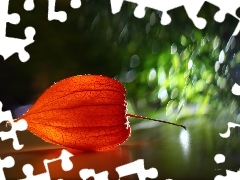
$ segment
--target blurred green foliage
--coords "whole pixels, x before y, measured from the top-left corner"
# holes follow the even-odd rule
[[[237,63],[239,63],[239,57],[234,55],[239,53],[239,48],[238,37],[230,37],[238,22],[234,17],[226,16],[224,23],[218,23],[213,19],[214,15],[218,10],[216,7],[206,3],[202,10],[200,11],[199,16],[207,19],[207,25],[205,29],[201,30],[197,29],[187,15],[183,7],[169,11],[173,21],[170,25],[164,26],[160,26],[161,13],[154,11],[150,11],[145,17],[145,32],[140,30],[137,32],[127,32],[130,34],[138,34],[138,37],[147,37],[142,39],[142,43],[134,46],[134,52],[129,52],[128,58],[124,61],[123,70],[119,78],[123,82],[125,82],[128,92],[128,98],[134,110],[143,115],[150,112],[154,117],[162,117],[164,113],[170,120],[179,119],[185,119],[193,116],[206,115],[204,116],[217,115],[223,108],[228,107],[229,114],[233,113],[238,114],[238,97],[231,93],[232,84],[239,78],[231,74],[240,70],[234,68]],[[129,40],[128,46],[139,42],[138,38]]]

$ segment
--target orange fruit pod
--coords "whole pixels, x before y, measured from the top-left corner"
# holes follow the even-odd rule
[[[56,83],[49,88],[40,96],[32,107],[21,117],[15,120],[24,119],[28,122],[28,130],[39,137],[48,142],[64,146],[69,148],[83,150],[103,150],[118,146],[128,139],[131,133],[131,128],[127,117],[131,117],[154,120],[156,119],[147,118],[135,115],[127,114],[127,103],[125,100],[126,91],[123,85],[117,80],[107,77],[99,75],[79,75],[64,79]],[[155,120],[162,122],[184,127],[184,126],[159,120]]]

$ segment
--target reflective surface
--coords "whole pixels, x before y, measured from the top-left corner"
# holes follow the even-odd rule
[[[49,164],[49,170],[51,179],[63,178],[64,179],[80,179],[79,171],[86,168],[94,169],[96,173],[107,171],[109,172],[108,179],[117,179],[118,175],[114,168],[132,162],[139,159],[143,159],[145,164],[145,170],[153,167],[158,170],[158,179],[204,179],[213,179],[216,175],[220,174],[224,175],[225,169],[236,170],[240,167],[239,159],[239,144],[236,140],[237,136],[237,129],[231,129],[231,138],[225,139],[221,138],[218,133],[224,133],[224,131],[219,132],[218,128],[203,126],[197,130],[189,125],[186,130],[173,126],[156,123],[143,122],[143,129],[140,124],[133,126],[132,136],[122,145],[117,148],[106,151],[96,152],[84,152],[70,149],[66,149],[75,156],[70,158],[73,164],[72,170],[66,172],[61,169],[61,161],[56,161]],[[7,179],[13,179],[26,178],[22,171],[22,167],[29,162],[34,168],[34,174],[37,175],[46,172],[43,162],[44,159],[50,159],[58,158],[61,153],[62,147],[43,142],[42,140],[27,131],[18,132],[19,142],[25,145],[21,151],[14,151],[11,144],[11,140],[1,141],[0,146],[1,160],[9,155],[13,156],[15,160],[15,166],[4,170]],[[226,156],[226,162],[218,165],[214,160],[214,156],[219,153]],[[121,179],[138,179],[136,174]]]

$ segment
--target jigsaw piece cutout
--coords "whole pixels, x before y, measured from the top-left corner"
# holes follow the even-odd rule
[[[2,123],[4,121],[9,120],[13,120],[12,114],[10,110],[6,111],[3,112],[2,109],[3,105],[1,101],[0,102],[0,110],[1,108],[0,113],[0,123]]]
[[[240,171],[234,172],[235,171],[226,170],[226,176],[218,175],[213,179],[216,180],[223,180],[236,179],[240,179]]]
[[[56,161],[60,160],[62,161],[61,165],[63,170],[66,171],[70,171],[73,167],[72,161],[69,159],[74,155],[69,152],[63,149],[60,156],[57,158],[56,158],[49,160],[47,159],[43,160],[44,168],[45,166],[46,171],[47,172],[36,175],[33,175],[33,166],[29,164],[25,164],[22,169],[24,174],[26,175],[26,178],[21,180],[42,180],[42,179],[46,180],[50,180],[50,171],[48,167],[48,163],[49,164]]]
[[[65,22],[67,19],[67,13],[64,11],[60,11],[56,12],[55,9],[56,0],[48,0],[48,19],[49,21],[56,20],[60,21],[61,22]],[[80,8],[81,4],[81,1],[79,0],[71,0],[70,5],[71,7],[75,9]]]
[[[24,7],[25,10],[29,11],[33,10],[35,6],[34,1],[35,0],[25,0]],[[50,5],[49,9],[51,10],[50,14],[54,14],[55,13],[60,14],[60,18],[59,16],[60,19],[56,19],[62,22],[63,19],[61,19],[62,13],[59,13],[55,12],[55,5],[54,1],[51,1],[51,4],[49,0],[49,5]],[[81,1],[79,0],[71,0],[70,4],[72,8],[77,9],[78,7],[79,9],[81,5]],[[63,13],[65,14],[64,11]]]
[[[81,7],[81,1],[79,0],[71,0],[70,5],[72,8],[76,9]]]
[[[34,169],[32,165],[30,164],[25,164],[22,169],[23,171],[23,172],[26,176],[25,180],[42,180],[40,179],[44,180],[42,179],[47,180],[51,180],[49,174],[49,172],[47,171],[44,173],[36,175],[33,175],[33,169]]]
[[[219,29],[220,33],[222,29],[221,27],[229,27],[228,32],[222,32],[224,37],[225,38],[229,39],[230,37],[233,33],[234,32],[239,21],[237,18],[232,15],[228,13],[225,16],[225,18],[223,22],[217,22],[215,19],[215,17],[216,13],[220,11],[220,9],[219,7],[212,4],[206,1],[203,5],[201,9],[198,13],[197,16],[202,18],[207,19],[207,25],[204,29],[206,32],[211,33],[212,26],[215,29]],[[208,14],[205,13],[204,9],[211,9],[209,8],[214,9],[214,10]],[[225,37],[226,35],[227,37]]]
[[[49,0],[48,5],[48,20],[50,21],[55,20],[59,20],[61,22],[65,22],[67,20],[67,16],[66,12],[62,11],[56,12],[55,9],[56,0]]]
[[[206,25],[207,23],[206,19],[203,18],[198,16],[197,13],[204,8],[203,5],[206,6],[206,4],[210,4],[213,6],[218,7],[216,12],[208,17],[214,17],[215,21],[221,22],[226,21],[226,13],[228,17],[230,13],[232,17],[238,18],[236,11],[238,11],[238,7],[240,6],[240,0],[238,3],[235,0],[226,1],[212,0],[211,1],[211,3],[204,1],[181,0],[176,1],[174,0],[163,1],[163,0],[158,1],[152,0],[147,1],[141,0],[110,0],[112,12],[114,14],[118,13],[121,9],[122,8],[122,4],[127,1],[128,2],[133,3],[138,5],[135,9],[134,13],[135,17],[139,18],[143,18],[145,15],[145,10],[146,8],[150,8],[162,12],[161,23],[163,25],[168,25],[172,20],[171,15],[169,15],[169,11],[174,10],[179,7],[183,6],[185,9],[189,18],[193,21],[194,25],[199,29],[203,29]],[[237,4],[238,5],[230,6],[228,5],[230,4]],[[235,26],[236,31],[240,29],[240,27],[239,28]],[[221,11],[220,9],[219,7],[221,7]],[[239,25],[240,26],[240,22]]]
[[[172,18],[173,20],[173,22],[175,17],[179,16],[179,14],[181,14],[181,18],[185,20],[185,25],[179,24],[179,26],[176,33],[176,30],[177,29],[172,28],[171,25],[171,24],[164,26],[169,29],[166,31],[179,34],[180,35],[185,34],[186,29],[187,28],[185,27],[190,25],[191,27],[196,29],[197,32],[198,29],[194,27],[194,25],[193,20],[189,19],[185,8],[184,6],[181,6],[177,8],[173,10],[168,11],[168,13]],[[174,26],[176,27],[176,25]]]
[[[117,171],[119,175],[119,179],[123,177],[128,176],[133,174],[137,174],[139,180],[146,180],[146,178],[154,179],[157,178],[158,174],[158,172],[156,168],[151,168],[147,170],[145,169],[144,164],[144,160],[142,159],[140,159],[133,162],[117,167],[116,170]]]
[[[12,24],[18,24],[20,21],[20,16],[16,13],[12,14],[8,14],[8,10],[9,0],[3,0],[5,1],[0,1],[0,47],[0,55],[2,55],[5,61],[8,57],[9,57],[15,53],[18,53],[19,58],[22,62],[26,62],[30,57],[30,55],[25,51],[25,47],[30,44],[34,42],[33,38],[35,34],[35,29],[32,27],[28,27],[25,29],[25,33],[26,39],[21,39],[6,37],[6,26],[8,22]]]
[[[240,1],[230,0],[226,1],[212,0],[211,1],[210,3],[214,4],[216,6],[220,7],[219,11],[214,15],[214,19],[219,22],[223,22],[225,18],[226,13],[227,14],[230,14],[236,17],[237,17],[237,13],[236,15],[237,10],[240,6]]]
[[[27,129],[27,122],[23,119],[20,120],[16,122],[14,122],[12,116],[11,111],[7,110],[9,111],[1,112],[0,110],[0,123],[7,120],[11,125],[11,130],[6,132],[0,132],[0,137],[2,141],[9,139],[13,139],[13,147],[15,150],[19,150],[23,148],[24,145],[20,145],[19,142],[16,132],[17,131],[23,131]],[[2,104],[0,101],[0,107],[2,110]]]
[[[236,11],[236,15],[239,19],[240,17],[240,6]]]
[[[137,4],[137,6],[134,11],[134,13],[135,17],[139,18],[143,18],[145,15],[145,10],[146,8],[150,8],[162,12],[161,23],[163,25],[168,25],[172,20],[172,19],[168,12],[182,6],[186,8],[188,16],[192,19],[196,27],[200,29],[204,28],[206,24],[206,22],[204,19],[197,17],[195,13],[199,10],[203,3],[204,2],[198,1],[199,2],[193,1],[195,2],[183,0],[174,1],[176,0],[168,0],[167,2],[162,0],[162,4],[160,1],[151,0],[147,1],[141,0],[125,0],[126,1]],[[112,13],[114,14],[118,13],[121,9],[124,0],[110,0],[111,4]]]
[[[96,180],[108,180],[108,171],[104,171],[96,174],[94,169],[83,169],[79,171],[79,173],[80,177],[84,180],[86,180],[91,177],[95,178],[93,179]]]
[[[228,138],[230,135],[230,131],[231,133],[230,128],[240,127],[240,124],[235,123],[231,122],[228,122],[228,128],[226,132],[224,133],[219,133],[222,138]]]
[[[171,18],[168,14],[167,11],[178,7],[183,5],[183,0],[176,1],[174,0],[169,0],[168,3],[161,2],[153,0],[146,1],[144,0],[125,0],[126,1],[137,4],[137,6],[135,9],[134,13],[135,17],[139,18],[143,18],[145,15],[145,10],[147,7],[162,12],[161,24],[164,25],[166,25],[170,23],[171,22]],[[112,0],[110,1],[111,5],[112,13],[114,14],[118,13],[121,9],[124,0]]]
[[[26,11],[30,11],[34,9],[35,5],[34,4],[34,0],[25,0],[24,4],[24,8]]]
[[[4,173],[3,168],[10,168],[14,166],[15,164],[15,162],[12,156],[8,156],[3,159],[0,158],[0,179],[2,180],[6,180],[5,174]]]
[[[236,82],[232,87],[231,92],[235,95],[240,96],[240,87]]]

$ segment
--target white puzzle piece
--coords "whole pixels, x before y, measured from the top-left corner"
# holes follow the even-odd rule
[[[36,175],[33,175],[33,169],[34,169],[32,165],[30,164],[25,164],[22,169],[24,174],[26,175],[26,178],[22,179],[23,180],[50,180],[50,171],[48,167],[48,163],[49,164],[56,161],[60,160],[62,161],[61,165],[63,170],[66,171],[70,171],[73,167],[72,161],[69,159],[74,155],[72,154],[66,150],[63,149],[60,156],[57,158],[56,158],[49,160],[47,159],[43,160],[44,168],[45,166],[46,171],[47,172]]]
[[[7,122],[10,123],[11,129],[10,131],[4,132],[0,132],[0,137],[2,141],[9,139],[13,139],[13,147],[15,150],[19,150],[23,148],[24,145],[20,145],[19,142],[16,132],[17,131],[23,131],[27,129],[27,122],[23,119],[20,120],[16,122],[13,121],[12,115],[10,110],[4,112],[0,111],[0,123],[5,121],[9,121]],[[2,104],[0,100],[0,109],[2,109]]]

